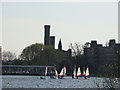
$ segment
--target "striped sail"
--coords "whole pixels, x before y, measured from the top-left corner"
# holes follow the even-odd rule
[[[77,77],[81,77],[82,76],[81,72],[80,67],[78,67],[77,76]]]
[[[66,67],[64,65],[64,77],[66,74]]]
[[[60,76],[64,76],[64,69],[63,67],[59,75]]]
[[[85,76],[88,77],[90,77],[89,72],[89,68],[87,67]]]

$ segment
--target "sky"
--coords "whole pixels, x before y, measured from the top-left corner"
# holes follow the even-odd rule
[[[57,46],[60,38],[61,38],[63,46],[63,49],[67,50],[69,47],[70,43],[79,43],[83,44],[86,42],[91,42],[91,40],[97,40],[98,43],[103,44],[104,44],[110,40],[108,39],[116,39],[116,43],[118,39],[118,3],[116,2],[2,2],[2,5],[0,2],[0,9],[2,9],[2,15],[0,12],[0,17],[2,20],[0,23],[1,26],[2,24],[2,31],[0,31],[2,34],[2,39],[0,40],[3,48],[3,50],[8,51],[14,52],[18,55],[21,53],[24,48],[32,44],[37,43],[44,43],[44,25],[48,24],[51,25],[50,31],[51,35],[55,36],[55,47],[57,50]]]

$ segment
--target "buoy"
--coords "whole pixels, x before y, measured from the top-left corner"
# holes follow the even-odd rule
[[[9,82],[6,84],[11,84]]]

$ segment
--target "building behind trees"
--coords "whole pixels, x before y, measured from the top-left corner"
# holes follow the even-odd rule
[[[92,72],[98,72],[98,68],[103,65],[108,65],[112,63],[113,64],[117,63],[116,62],[117,56],[118,48],[120,48],[120,43],[115,43],[117,42],[113,39],[112,38],[109,42],[109,45],[108,46],[104,46],[101,44],[97,44],[97,41],[91,41],[90,46],[91,47],[88,47],[84,48],[84,55],[87,61],[91,62],[91,64],[94,68],[93,67]]]

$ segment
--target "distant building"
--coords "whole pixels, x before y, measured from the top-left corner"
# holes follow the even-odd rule
[[[97,44],[97,41],[91,41],[90,46],[91,47],[84,48],[84,54],[87,60],[91,60],[90,61],[94,66],[95,64],[96,70],[98,66],[99,67],[101,65],[112,63],[116,62],[114,61],[116,58],[118,48],[120,48],[120,43],[116,43],[114,39],[113,39],[109,41],[109,45],[104,47],[103,46],[102,44]]]
[[[45,32],[44,33],[44,45],[49,45],[53,47],[55,50],[55,36],[50,36],[50,25],[44,25]],[[66,51],[62,49],[62,45],[61,38],[58,44],[58,49],[56,50],[59,50],[65,53],[66,53],[66,54],[71,56],[71,49],[69,49]]]
[[[44,27],[45,31],[44,40],[44,45],[51,45],[54,49],[55,47],[55,36],[50,36],[50,25],[45,25]]]
[[[58,44],[58,50],[62,50],[62,45],[61,38]]]
[[[72,51],[70,50],[72,49],[69,49],[66,51],[62,49],[62,45],[61,38],[58,44],[58,50],[59,50],[65,53],[70,56],[71,56]]]
[[[55,47],[55,36],[50,36],[49,39],[49,45],[53,47],[54,49]]]

